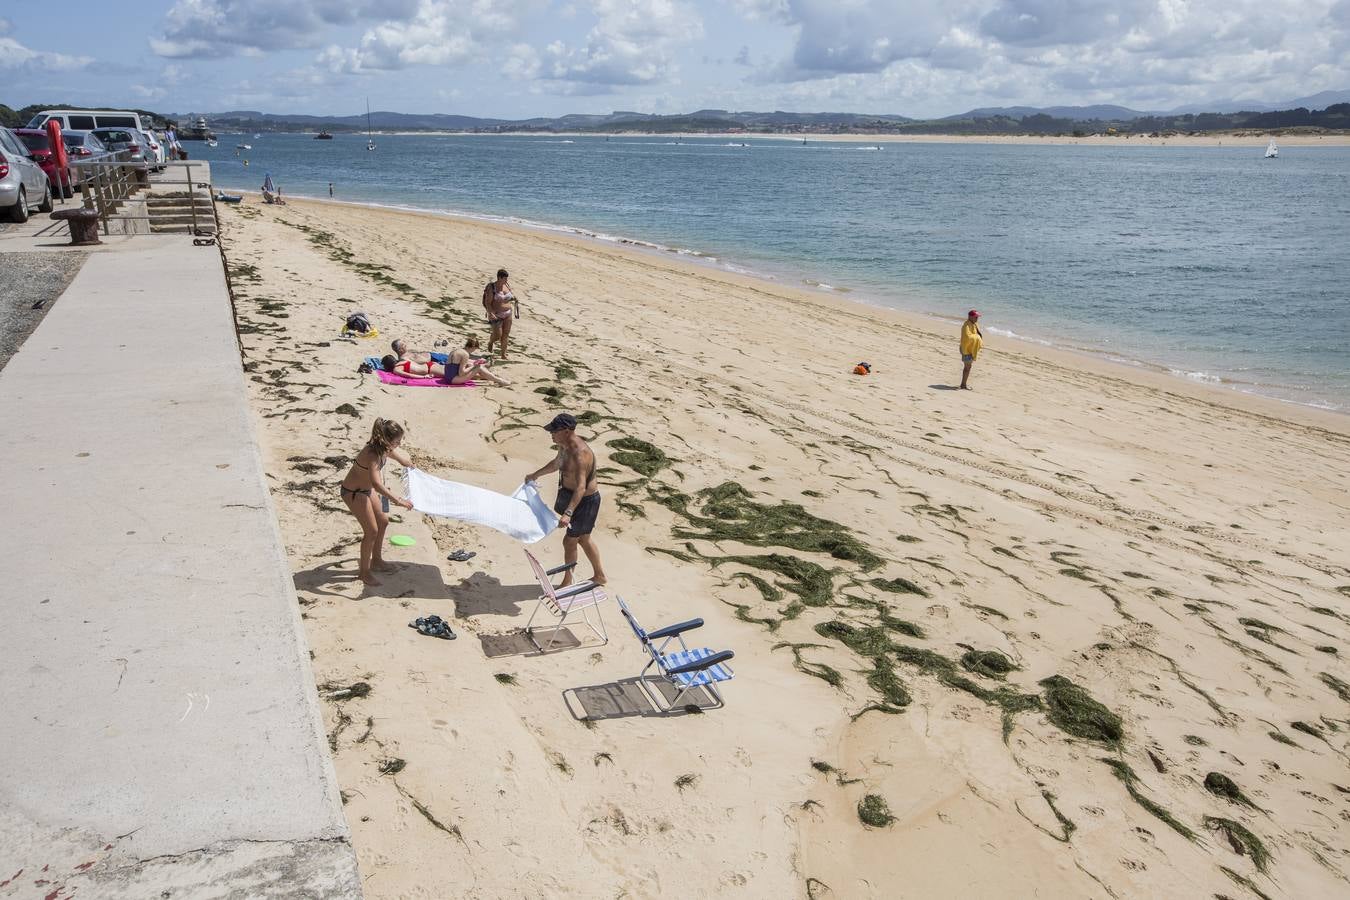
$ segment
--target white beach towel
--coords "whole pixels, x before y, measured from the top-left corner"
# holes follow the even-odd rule
[[[437,478],[417,469],[407,469],[408,495],[416,510],[427,514],[451,518],[496,529],[524,543],[537,543],[558,528],[558,517],[549,507],[533,483],[523,484],[510,497],[480,488]]]

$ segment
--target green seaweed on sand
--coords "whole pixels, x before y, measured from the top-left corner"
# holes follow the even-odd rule
[[[675,778],[674,785],[681,793],[687,788],[693,787],[699,779],[698,775],[691,773],[687,773]]]
[[[495,680],[500,684],[513,686],[518,684],[518,681],[515,675],[510,673],[495,673],[494,676]]]
[[[1017,669],[1016,665],[1003,654],[997,651],[970,650],[963,654],[960,660],[961,666],[967,670],[991,679],[1004,680],[1008,673]]]
[[[730,555],[722,557],[702,557],[716,567],[726,563],[734,563],[774,573],[782,577],[778,584],[782,589],[797,596],[803,605],[813,607],[828,606],[834,589],[831,574],[818,564],[795,557],[775,553],[762,555]]]
[[[895,673],[894,666],[886,656],[873,657],[873,669],[867,676],[868,685],[884,698],[891,707],[900,708],[907,706],[912,702],[912,697]]]
[[[987,615],[991,615],[1007,621],[1009,618],[1006,614],[997,609],[983,605],[970,603],[965,605],[970,608]]]
[[[673,532],[676,538],[714,541],[735,541],[753,546],[771,546],[806,552],[827,554],[836,559],[857,563],[865,572],[881,567],[884,560],[869,549],[846,528],[838,523],[812,515],[799,504],[784,501],[776,504],[754,502],[752,493],[735,482],[725,482],[717,486],[700,490],[697,497],[702,506],[700,515],[691,510],[693,499],[668,489],[653,493],[654,499],[685,519],[691,527],[676,527]]]
[[[824,646],[816,643],[799,643],[781,642],[771,647],[774,651],[784,648],[790,649],[794,657],[794,667],[806,674],[822,679],[833,687],[838,688],[842,687],[843,679],[841,673],[829,665],[814,663],[803,659],[802,650]]]
[[[1072,736],[1103,743],[1113,747],[1118,746],[1123,735],[1121,719],[1082,688],[1067,678],[1056,675],[1042,680],[1038,683],[1043,687],[1048,718],[1054,725]]]
[[[1268,736],[1274,740],[1285,745],[1297,748],[1301,746],[1281,732],[1274,730],[1268,731]]]
[[[1231,880],[1235,883],[1247,889],[1257,896],[1261,900],[1272,900],[1272,898],[1257,887],[1251,880],[1229,868],[1224,866],[1219,866],[1220,870]]]
[[[1337,694],[1343,701],[1350,702],[1350,685],[1331,674],[1323,672],[1318,675],[1319,679]]]
[[[809,489],[801,491],[801,495],[813,498],[823,498],[825,495],[821,492]]]
[[[871,579],[869,583],[874,587],[889,593],[912,594],[924,597],[930,596],[926,590],[909,579],[902,577],[895,577],[888,580],[879,578]]]
[[[1253,809],[1257,809],[1256,805],[1246,796],[1232,779],[1222,773],[1209,772],[1204,779],[1204,787],[1212,794],[1225,798],[1230,802],[1246,806]]]
[[[334,411],[335,414],[340,414],[358,418],[360,415],[359,411],[350,403],[343,403],[337,407]]]
[[[1319,727],[1302,721],[1296,721],[1291,723],[1290,728],[1321,740],[1325,740],[1325,736]]]
[[[1041,793],[1043,798],[1062,828],[1062,838],[1055,838],[1063,843],[1068,843],[1072,834],[1077,828],[1076,824],[1065,816],[1055,804],[1056,796],[1048,790],[1042,789]]]
[[[1207,816],[1203,819],[1206,829],[1224,834],[1234,852],[1240,855],[1248,855],[1260,873],[1266,872],[1271,855],[1260,838],[1238,822],[1226,818]]]
[[[1122,760],[1106,758],[1100,760],[1108,765],[1116,776],[1125,786],[1132,799],[1152,815],[1166,824],[1179,834],[1192,842],[1198,837],[1194,831],[1176,819],[1169,811],[1146,796],[1138,789],[1139,779],[1131,767]]]
[[[914,623],[893,616],[885,602],[878,600],[873,600],[849,596],[848,601],[850,606],[857,607],[871,608],[876,612],[878,624],[884,628],[909,637],[921,639],[926,636],[921,627]]]
[[[1195,735],[1186,735],[1182,737],[1186,743],[1195,746],[1208,746],[1208,742],[1202,737]]]
[[[379,770],[381,775],[396,775],[405,769],[407,764],[405,760],[401,758],[394,757],[379,761]]]
[[[565,363],[559,363],[554,366],[554,372],[556,380],[575,380],[577,377],[575,370],[569,365]]]
[[[885,799],[875,794],[867,794],[860,801],[857,808],[857,815],[864,825],[873,828],[882,828],[889,827],[895,820]]]
[[[623,437],[606,442],[613,451],[610,455],[611,461],[631,469],[648,478],[652,477],[661,470],[667,467],[674,461],[653,444],[633,437]]]

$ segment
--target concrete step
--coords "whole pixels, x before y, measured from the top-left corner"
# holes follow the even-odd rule
[[[152,215],[149,220],[152,225],[194,225],[194,218],[189,215],[174,215],[170,216],[160,215]],[[214,228],[216,223],[213,216],[197,216],[195,220],[197,225],[202,227],[209,226]]]
[[[152,222],[150,226],[150,232],[154,234],[192,234],[193,230],[191,224],[163,224]],[[213,235],[217,232],[214,224],[200,224],[198,231],[206,235]]]

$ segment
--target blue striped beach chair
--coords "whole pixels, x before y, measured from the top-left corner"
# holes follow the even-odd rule
[[[601,587],[589,581],[582,582],[560,589],[554,588],[550,577],[574,567],[575,563],[546,570],[529,551],[525,550],[525,554],[540,585],[541,591],[538,601],[524,629],[525,633],[540,652],[548,652],[562,629],[574,612],[579,612],[583,621],[600,639],[600,645],[607,644],[608,639],[598,605],[606,600],[607,596]],[[558,619],[552,627],[547,643],[541,645],[536,637],[532,624],[541,609],[546,609]],[[596,623],[591,622],[589,612],[594,607],[596,614]],[[544,624],[543,629],[550,627]]]
[[[647,632],[641,627],[622,598],[615,596],[619,607],[650,659],[638,676],[638,684],[657,709],[668,713],[679,707],[684,694],[693,688],[703,688],[716,702],[708,709],[724,706],[724,700],[716,687],[717,683],[731,680],[735,674],[725,663],[735,656],[732,650],[713,651],[709,648],[689,649],[682,634],[705,624],[701,617]],[[649,684],[645,674],[655,665],[660,679],[675,689],[675,695],[667,701],[662,690]],[[665,651],[672,642],[678,642],[679,650]]]

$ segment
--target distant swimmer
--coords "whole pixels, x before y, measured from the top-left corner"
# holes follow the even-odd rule
[[[960,345],[960,351],[963,364],[963,369],[960,389],[969,390],[968,380],[972,366],[982,347],[982,333],[978,324],[980,313],[973,309],[968,312],[968,316],[961,328]]]

